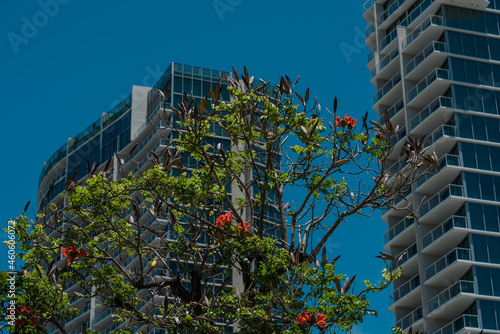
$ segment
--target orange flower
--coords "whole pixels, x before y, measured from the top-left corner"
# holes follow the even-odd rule
[[[297,317],[297,323],[301,325],[309,325],[312,319],[312,314],[308,312],[302,312],[299,315],[298,319]]]
[[[224,227],[226,225],[231,223],[232,215],[230,212],[226,214],[218,217],[216,221],[216,226],[220,228]]]
[[[246,222],[242,222],[242,223],[238,225],[238,228],[240,232],[246,232],[250,226],[250,224]]]
[[[327,325],[325,319],[325,315],[321,313],[318,313],[316,317],[316,321],[315,325],[318,327],[326,327]]]
[[[68,265],[72,264],[74,260],[85,256],[89,254],[83,249],[76,250],[76,245],[74,244],[70,247],[66,247],[61,250],[62,255],[63,255],[68,258]]]
[[[29,308],[25,305],[21,305],[18,307],[16,307],[16,314],[21,315],[29,319],[31,326],[35,327],[39,326],[36,320],[36,314],[32,313],[31,309]],[[17,319],[16,322],[19,326],[25,326],[25,320]]]
[[[357,122],[357,120],[352,117],[348,116],[344,116],[343,119],[339,119],[341,118],[338,116],[334,119],[337,126],[338,127],[346,127],[349,129],[353,129],[355,126]]]

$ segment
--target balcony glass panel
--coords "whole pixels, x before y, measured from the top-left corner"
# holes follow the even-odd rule
[[[393,329],[394,327],[398,327],[404,330],[408,328],[419,320],[423,318],[422,306],[421,308],[421,306],[415,310],[411,313],[406,316],[395,324],[393,325]]]
[[[443,26],[444,25],[444,21],[442,16],[431,15],[421,24],[410,33],[402,43],[403,49],[407,48],[418,36],[430,26],[433,25]]]
[[[387,108],[387,112],[390,120],[393,117],[402,110],[403,110],[404,106],[403,99],[398,100],[393,106],[388,109]],[[385,123],[385,113],[379,117],[378,122],[379,124],[384,125]]]
[[[401,74],[397,73],[394,77],[389,80],[382,88],[378,90],[376,94],[373,95],[373,103],[375,104],[384,96],[390,91],[400,82],[401,82]]]
[[[410,246],[404,251],[396,257],[396,261],[392,261],[393,266],[400,267],[410,259],[414,257],[417,253],[417,244],[415,243]]]
[[[449,70],[445,69],[437,69],[433,71],[429,74],[429,75],[415,86],[408,94],[408,100],[410,101],[412,100],[423,91],[431,84],[436,80],[439,79],[449,80],[450,78],[450,74]]]
[[[370,63],[374,58],[373,51],[372,51],[368,53],[367,56],[367,62]]]
[[[394,238],[414,224],[414,222],[415,222],[413,217],[410,218],[406,217],[400,221],[393,227],[387,232],[384,235],[384,239],[386,244],[387,243]]]
[[[437,309],[460,294],[463,293],[475,293],[474,286],[474,281],[459,281],[448,289],[438,295],[429,301],[428,304],[429,313]]]
[[[451,196],[455,196],[462,197],[464,196],[463,186],[459,185],[452,185],[447,186],[434,196],[422,205],[419,211],[421,217],[422,217],[441,203],[447,199]]]
[[[468,223],[466,217],[460,216],[452,216],[452,217],[434,229],[422,238],[422,245],[423,249],[424,249],[449,231],[454,228],[467,228],[469,224]]]
[[[446,44],[443,42],[433,41],[419,54],[412,59],[408,64],[406,67],[405,72],[407,76],[410,72],[411,72],[422,62],[430,56],[434,51],[445,52],[446,52]]]
[[[372,78],[376,75],[395,59],[399,54],[399,50],[396,46],[392,51],[381,60],[379,62],[371,71],[371,76]]]
[[[419,124],[437,110],[442,107],[453,108],[453,102],[452,98],[440,96],[419,112],[416,116],[412,118],[411,122],[411,126],[412,130],[416,128]]]
[[[382,40],[381,44],[381,48],[380,49],[382,50],[394,40],[397,36],[397,31],[398,30],[394,29]]]
[[[439,330],[433,333],[436,334],[453,334],[457,332],[466,327],[475,328],[479,328],[479,324],[478,317],[477,315],[462,315],[451,323],[443,327]]]
[[[406,132],[406,127],[404,126],[402,127],[401,127],[396,135],[390,138],[390,142],[392,146],[394,146],[400,141],[404,138],[405,138],[407,133]]]
[[[381,24],[397,10],[406,0],[398,0],[393,3],[380,15],[378,21],[380,26],[380,24]]]
[[[390,303],[391,305],[415,289],[419,286],[420,286],[420,279],[418,274],[412,278],[389,295]]]
[[[376,0],[368,0],[368,2],[367,0],[363,6],[363,8],[364,12],[368,11],[372,6],[375,1]]]
[[[470,249],[462,248],[457,248],[452,251],[440,259],[430,266],[425,269],[426,280],[427,280],[435,275],[440,272],[447,267],[458,260],[471,260],[471,253]]]
[[[401,24],[403,26],[407,26],[409,25],[418,18],[422,12],[426,10],[431,4],[435,2],[435,0],[424,0],[418,7],[413,10]]]
[[[441,169],[442,169],[448,166],[461,166],[459,156],[455,155],[451,155],[447,154],[439,160],[439,164]],[[426,174],[420,177],[416,182],[417,188],[424,184],[435,175],[440,171],[435,169],[430,173]]]
[[[369,26],[365,31],[365,37],[367,38],[372,34],[374,33],[375,29],[373,25]]]

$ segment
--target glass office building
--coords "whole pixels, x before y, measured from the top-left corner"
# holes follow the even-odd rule
[[[419,224],[403,211],[389,209],[382,217],[389,227],[385,237],[385,249],[398,259],[402,255],[396,266],[403,268],[403,276],[394,282],[394,290],[390,297],[389,308],[395,315],[395,325],[407,332],[411,326],[414,333],[418,330],[431,334],[476,333],[500,333],[500,0],[369,0],[364,7],[364,17],[369,24],[366,34],[366,43],[370,48],[368,60],[372,84],[378,89],[373,98],[374,109],[381,117],[379,122],[384,123],[384,115],[386,110],[393,125],[399,125],[399,132],[394,141],[395,149],[390,162],[396,169],[406,165],[405,159],[400,159],[399,152],[406,136],[419,137],[426,136],[426,146],[437,153],[441,167],[435,174],[426,176],[413,185],[408,198],[419,216]]]
[[[132,93],[114,108],[73,138],[71,138],[54,153],[45,164],[39,179],[38,211],[42,212],[47,203],[54,203],[62,208],[64,203],[60,195],[64,188],[67,178],[74,174],[79,165],[75,179],[82,180],[87,176],[86,162],[91,166],[95,164],[102,169],[110,158],[115,167],[112,176],[115,181],[121,175],[140,172],[152,166],[150,159],[153,153],[157,156],[164,156],[160,153],[171,143],[177,133],[168,128],[169,122],[165,122],[165,115],[173,122],[174,116],[170,108],[170,104],[176,105],[182,102],[184,92],[190,94],[197,102],[209,95],[207,90],[214,89],[229,72],[182,64],[172,63],[156,84],[152,87],[133,86]],[[66,321],[65,330],[72,334],[82,333],[83,327],[107,334],[116,329],[127,327],[127,323],[115,323],[110,309],[100,305],[96,298],[74,297],[70,306],[80,309],[79,315]],[[215,136],[206,138],[207,142],[216,148],[219,143],[226,150],[231,149],[231,140],[217,125],[212,130]],[[267,235],[278,235],[279,231],[274,223],[279,219],[277,214],[270,206],[265,209]],[[137,265],[137,256],[122,258],[118,251],[113,256],[120,259],[124,267]],[[153,217],[148,210],[142,210],[140,221],[147,225],[163,217]],[[153,333],[165,333],[165,329],[160,329],[144,326],[131,329],[136,332]],[[64,228],[63,223],[58,222],[46,231],[53,237],[58,236],[59,230]],[[145,299],[139,310],[153,312],[160,314],[160,310],[149,305],[149,299]],[[157,236],[146,230],[141,238],[150,244]],[[64,287],[67,292],[74,292],[78,290],[78,285],[69,281]],[[228,102],[231,98],[222,81],[221,99]],[[190,161],[189,155],[183,155],[183,166],[194,166],[196,162]],[[165,92],[167,85],[170,85],[170,90],[164,101],[158,90]],[[213,284],[220,285],[227,279],[223,276],[218,276]],[[119,173],[117,157],[114,152],[117,152],[124,164]],[[231,196],[238,196],[238,188],[229,186],[225,189],[233,189]],[[163,237],[170,241],[171,230],[167,229]],[[47,329],[50,334],[58,332],[57,327],[51,327]],[[170,263],[173,273],[180,267],[175,263]],[[252,174],[244,176],[251,183]],[[231,280],[228,286],[239,283]],[[177,169],[173,168],[170,173],[176,173]],[[59,256],[58,261],[64,261],[63,257]],[[232,332],[231,328],[227,328],[228,333]],[[254,215],[260,214],[256,209]]]

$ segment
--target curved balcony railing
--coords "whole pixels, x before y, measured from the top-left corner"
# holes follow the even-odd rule
[[[392,51],[381,60],[377,63],[377,64],[371,71],[371,78],[372,78],[379,73],[399,55],[399,51],[397,47],[395,47]]]
[[[373,4],[376,0],[367,0],[363,6],[364,13],[365,12],[366,12],[371,8]]]
[[[391,305],[400,299],[408,294],[412,291],[420,286],[420,278],[418,274],[412,278],[389,295],[389,300]]]
[[[420,217],[422,217],[439,205],[451,196],[463,197],[464,193],[463,186],[459,185],[451,184],[442,189],[441,191],[432,197],[427,201],[423,203],[419,211]]]
[[[460,166],[460,160],[458,155],[454,155],[448,154],[444,156],[438,161],[441,169],[442,169],[448,166]],[[439,170],[435,170],[433,171],[435,172],[426,174],[417,179],[416,184],[417,188],[424,184],[425,183],[435,175],[439,172]]]
[[[450,78],[450,74],[449,70],[445,69],[440,69],[440,68],[433,71],[425,78],[416,85],[413,89],[409,91],[408,96],[408,101],[411,101],[435,81],[438,79],[449,80]]]
[[[392,4],[379,16],[378,21],[379,25],[381,24],[395,12],[406,0],[397,0]]]
[[[389,167],[387,170],[390,176],[393,175],[394,175],[408,165],[408,157],[404,156],[406,157],[404,157],[400,159]]]
[[[395,257],[397,261],[392,261],[392,265],[395,267],[400,267],[410,259],[414,257],[417,253],[417,244],[415,243],[410,246],[404,251],[397,256]]]
[[[427,106],[420,111],[416,116],[411,119],[410,125],[412,130],[416,128],[423,121],[437,110],[442,107],[449,108],[453,108],[453,102],[452,98],[440,96],[433,101]]]
[[[427,280],[434,276],[458,260],[466,260],[471,261],[471,253],[470,249],[464,248],[456,248],[425,269],[425,275]]]
[[[376,94],[373,95],[373,103],[375,104],[384,96],[390,91],[399,83],[401,82],[401,75],[402,74],[398,73],[388,81],[382,88],[378,90]]]
[[[371,53],[370,51],[367,55],[367,62],[369,63],[374,59],[374,55],[372,50]]]
[[[397,327],[398,327],[404,330],[408,328],[418,321],[419,320],[423,318],[423,315],[422,306],[420,306],[412,312],[393,325],[392,328]]]
[[[430,26],[433,25],[442,26],[444,25],[444,21],[442,16],[430,15],[427,19],[410,33],[403,41],[402,45],[403,49],[405,49],[424,31]]]
[[[472,328],[479,328],[479,321],[477,315],[470,315],[466,314],[459,317],[449,324],[443,327],[437,331],[432,334],[453,334],[467,327]]]
[[[433,41],[420,53],[411,60],[406,66],[405,71],[405,75],[407,75],[413,71],[416,67],[426,59],[433,53],[436,51],[441,52],[446,52],[446,46],[445,42]]]
[[[415,221],[413,217],[409,218],[406,217],[400,221],[388,231],[384,234],[384,239],[385,243],[387,243],[406,230],[410,227],[415,223]]]
[[[404,126],[402,127],[401,127],[396,135],[390,138],[390,142],[392,146],[394,146],[406,137],[407,132],[406,131],[406,127]]]
[[[468,228],[467,218],[462,216],[452,216],[446,221],[437,227],[427,234],[422,238],[422,249],[424,249],[438,239],[454,228]]]
[[[390,120],[391,119],[402,110],[404,109],[404,104],[403,99],[398,100],[393,106],[386,110],[388,114]],[[379,118],[378,120],[379,124],[384,125],[385,123],[385,113],[383,113]]]
[[[462,293],[475,293],[474,285],[474,281],[460,281],[455,284],[429,301],[428,304],[428,313],[430,313],[437,309],[451,300]]]
[[[443,125],[439,127],[432,133],[432,134],[425,139],[424,143],[424,147],[430,146],[437,142],[440,138],[444,136],[455,137],[456,135],[456,127],[451,125]]]

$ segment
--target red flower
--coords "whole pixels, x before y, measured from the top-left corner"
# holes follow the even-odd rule
[[[353,129],[355,126],[357,122],[357,120],[352,117],[348,116],[344,116],[342,120],[338,115],[335,119],[335,124],[336,122],[337,127],[346,127],[349,129]]]
[[[246,232],[250,226],[250,224],[246,222],[242,222],[242,223],[238,225],[238,228],[240,232]]]
[[[36,320],[36,314],[32,313],[31,309],[29,308],[25,305],[21,305],[18,307],[16,307],[16,314],[21,315],[27,318],[30,322],[31,326],[35,327],[39,326]],[[23,319],[17,319],[16,322],[19,326],[25,326],[25,320]]]
[[[299,315],[298,320],[297,318],[297,323],[301,325],[309,325],[312,319],[312,314],[308,312],[301,312]]]
[[[76,245],[74,244],[70,247],[66,247],[61,250],[62,255],[63,255],[68,258],[68,265],[71,265],[75,259],[77,259],[83,257],[87,255],[87,252],[83,249],[76,250]]]
[[[226,225],[231,223],[232,215],[230,212],[226,214],[218,217],[216,221],[216,226],[220,228],[224,227]]]
[[[318,327],[326,327],[327,325],[325,319],[325,315],[321,313],[318,313],[316,317],[316,321],[315,325]]]

